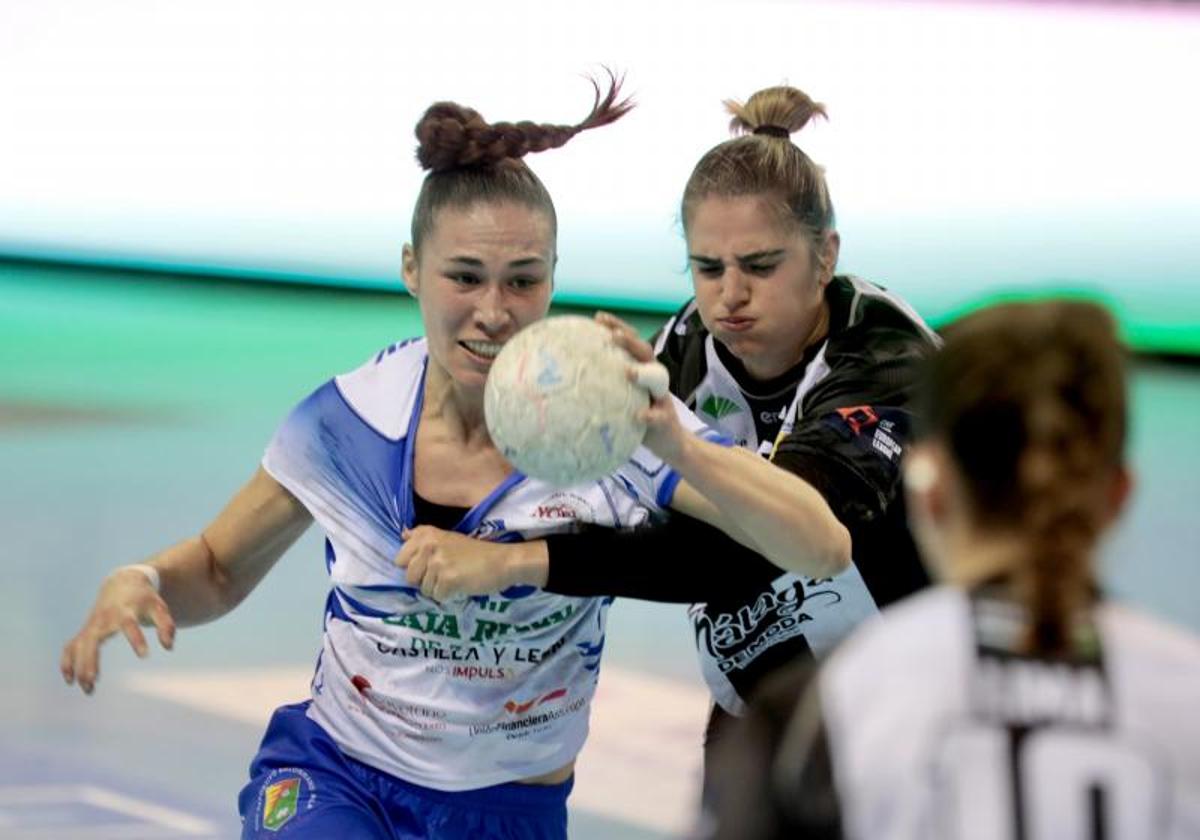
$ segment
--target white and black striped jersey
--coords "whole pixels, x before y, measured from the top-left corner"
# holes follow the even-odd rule
[[[997,595],[942,587],[904,601],[848,639],[809,680],[797,672],[777,680],[754,704],[736,743],[731,738],[716,770],[719,838],[813,837],[882,840],[1180,840],[1200,838],[1200,638],[1122,606],[1104,602],[1076,627],[1073,654],[1042,659],[1016,654],[1026,621],[1021,608]]]
[[[826,290],[830,316],[829,334],[791,370],[769,383],[752,380],[739,362],[707,332],[692,301],[667,322],[656,339],[657,357],[670,371],[671,390],[709,426],[812,483],[852,534],[854,565],[835,579],[815,580],[785,572],[711,528],[674,515],[667,523],[630,534],[593,530],[584,535],[550,537],[549,590],[576,595],[599,593],[689,603],[703,673],[719,707],[732,714],[741,713],[745,700],[764,676],[796,660],[820,655],[881,606],[913,592],[929,582],[908,534],[899,485],[899,461],[909,433],[909,408],[916,364],[936,346],[939,340],[904,302],[872,283],[853,277],[836,276]]]

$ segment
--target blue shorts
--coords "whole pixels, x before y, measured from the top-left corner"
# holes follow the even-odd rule
[[[250,769],[250,780],[239,795],[238,806],[243,823],[242,838],[289,838],[293,840],[374,840],[381,837],[390,840],[493,838],[500,840],[564,840],[567,836],[567,799],[574,780],[555,785],[529,785],[514,783],[461,792],[437,791],[401,780],[343,754],[326,732],[306,715],[307,702],[280,707],[274,714]]]

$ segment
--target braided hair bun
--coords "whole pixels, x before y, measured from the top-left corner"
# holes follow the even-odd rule
[[[580,132],[613,123],[634,107],[630,98],[619,99],[622,80],[610,71],[607,92],[602,93],[600,85],[592,78],[595,95],[592,109],[582,121],[573,125],[560,125],[527,121],[489,123],[474,109],[452,102],[438,102],[429,108],[418,123],[415,131],[418,141],[417,158],[422,168],[436,173],[458,168],[491,167],[506,161],[519,159],[530,153],[561,147]]]

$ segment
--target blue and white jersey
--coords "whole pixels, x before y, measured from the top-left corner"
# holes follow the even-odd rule
[[[323,648],[314,677],[309,715],[351,756],[403,779],[439,790],[475,789],[548,772],[569,764],[583,744],[603,646],[608,599],[557,596],[533,587],[513,587],[497,595],[439,603],[409,585],[393,561],[402,545],[401,531],[413,524],[413,447],[422,407],[427,351],[424,339],[395,344],[364,365],[321,386],[291,413],[268,446],[262,467],[305,505],[326,534],[326,560],[332,587],[327,603]],[[613,476],[560,490],[515,472],[463,518],[456,531],[500,542],[533,539],[588,523],[624,528],[637,526],[669,504],[680,476],[643,448]],[[703,424],[677,402],[685,427],[709,435]]]

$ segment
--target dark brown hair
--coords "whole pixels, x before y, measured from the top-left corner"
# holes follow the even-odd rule
[[[1095,588],[1091,557],[1108,509],[1112,471],[1122,462],[1126,429],[1124,356],[1111,315],[1094,303],[1062,300],[992,306],[969,315],[948,328],[945,346],[927,365],[920,408],[927,432],[944,442],[962,474],[974,521],[980,526],[1027,534],[1033,552],[1011,572],[1011,581],[1031,611],[1029,650],[1042,653],[1063,653],[1071,645],[1071,618],[1092,599]]]
[[[417,200],[412,219],[411,241],[415,250],[432,228],[436,213],[445,206],[465,207],[480,201],[511,201],[546,212],[555,231],[556,216],[552,200],[542,182],[521,159],[528,154],[562,146],[580,132],[612,123],[634,107],[630,98],[619,99],[622,80],[610,71],[608,90],[602,94],[600,85],[592,78],[595,96],[591,112],[580,122],[573,125],[537,124],[529,121],[488,123],[473,109],[451,102],[438,102],[428,108],[414,130],[418,139],[417,160],[428,171]]]
[[[731,197],[762,195],[776,207],[782,220],[800,225],[815,246],[822,234],[834,227],[835,217],[822,169],[791,141],[789,135],[800,130],[815,116],[826,117],[825,107],[798,89],[786,85],[756,91],[744,104],[727,99],[724,106],[733,115],[731,130],[741,135],[712,147],[697,163],[685,187],[681,211],[686,231],[698,201],[710,196]]]

